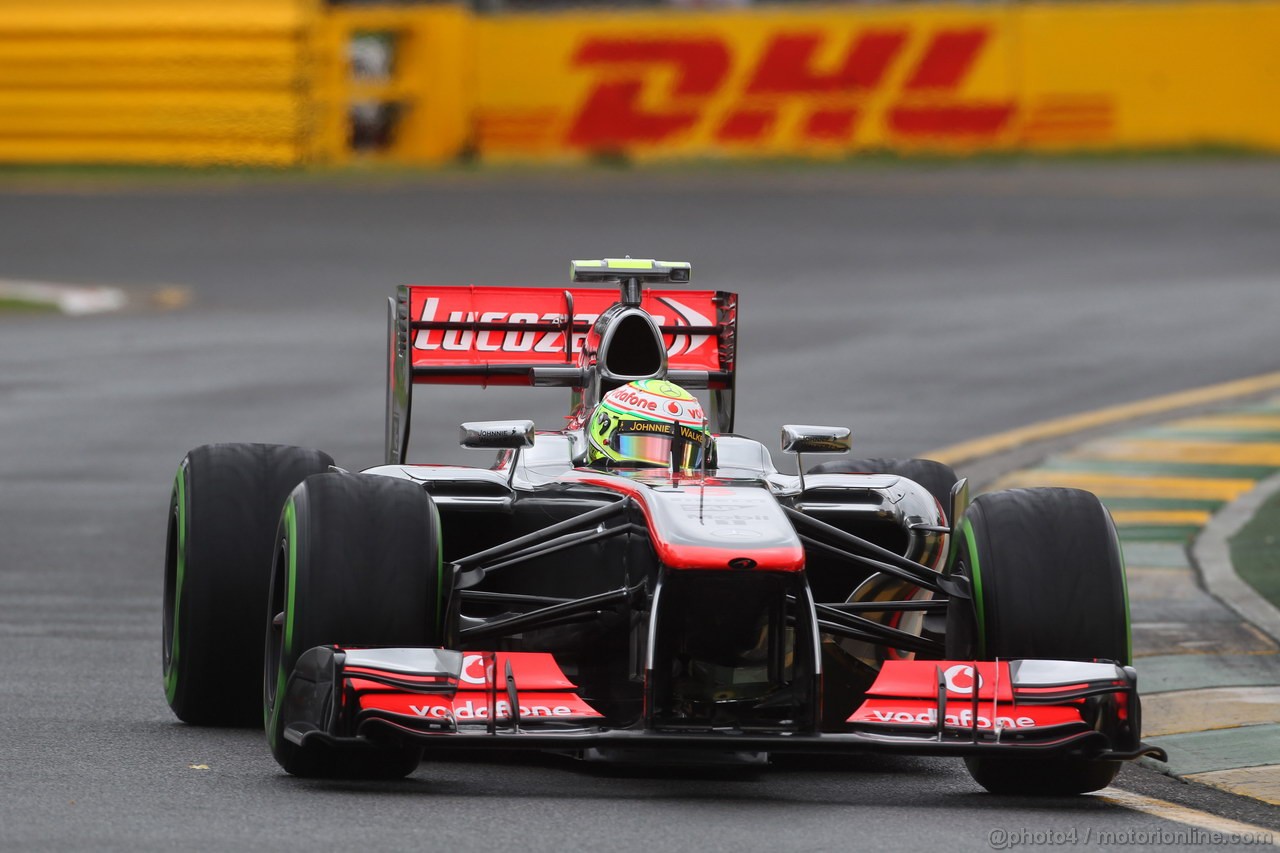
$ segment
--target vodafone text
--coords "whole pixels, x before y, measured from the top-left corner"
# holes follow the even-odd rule
[[[618,389],[617,395],[614,399],[620,404],[628,405],[652,412],[658,412],[658,407],[655,401],[648,397],[640,395],[626,386]],[[671,429],[665,424],[661,425],[666,429]]]
[[[872,714],[875,722],[913,724],[936,726],[937,722],[936,711],[930,709],[920,712],[872,710]],[[1008,729],[1033,727],[1037,724],[1034,718],[1023,716],[1012,717],[1006,716],[996,716],[996,723],[999,727]],[[967,709],[955,714],[946,714],[945,725],[969,728],[973,726],[973,714]],[[988,729],[992,728],[991,718],[979,714],[977,718],[977,728]]]
[[[445,705],[428,705],[424,706],[410,705],[410,709],[419,717],[446,718],[452,713],[453,717],[460,720],[485,719],[489,717],[488,703],[477,704],[469,699],[453,706],[452,711]],[[522,717],[565,717],[574,715],[573,709],[565,705],[519,705],[519,712]],[[508,717],[510,713],[510,704],[504,700],[498,700],[494,706],[497,717]]]

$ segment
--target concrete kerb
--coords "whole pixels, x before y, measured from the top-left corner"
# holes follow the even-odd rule
[[[1232,563],[1229,542],[1253,517],[1267,500],[1280,489],[1280,473],[1261,481],[1252,491],[1243,495],[1213,516],[1193,543],[1191,550],[1192,561],[1199,571],[1208,591],[1253,625],[1280,643],[1280,610],[1259,594],[1237,574]]]

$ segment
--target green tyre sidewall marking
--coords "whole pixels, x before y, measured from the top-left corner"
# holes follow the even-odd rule
[[[978,654],[981,659],[986,657],[986,643],[985,612],[982,589],[981,573],[975,531],[970,520],[966,517],[963,522],[962,527],[965,537],[970,565],[970,574],[977,626]]]
[[[445,618],[445,603],[446,599],[444,583],[443,556],[441,529],[441,520],[438,508],[433,499],[430,504],[434,518],[434,528],[437,542],[436,561],[437,582],[436,589],[436,620],[437,632],[443,626]]]
[[[288,547],[287,554],[287,582],[284,602],[285,622],[280,658],[277,668],[277,682],[275,695],[270,714],[265,726],[271,747],[275,748],[278,740],[277,723],[287,684],[287,674],[285,670],[285,662],[289,657],[292,644],[296,582],[297,548],[297,530],[295,502],[291,497],[285,506],[283,517]]]
[[[176,565],[174,585],[173,618],[171,630],[171,644],[168,669],[165,675],[165,688],[167,701],[172,704],[177,693],[178,681],[180,618],[185,569],[186,541],[187,533],[185,489],[186,459],[175,476],[176,507],[178,515],[177,526]]]
[[[1133,665],[1132,621],[1127,578],[1127,566],[1122,545],[1113,518],[1108,510],[1104,508],[1111,534],[1120,563],[1120,577],[1124,601],[1126,660],[1121,663],[1128,665]]]
[[[288,539],[288,581],[286,597],[286,621],[283,648],[286,655],[291,654],[294,623],[294,604],[296,600],[297,534],[296,509],[292,498],[288,503],[284,514]]]

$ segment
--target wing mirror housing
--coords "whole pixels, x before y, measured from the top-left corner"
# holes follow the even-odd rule
[[[851,431],[846,427],[805,425],[783,425],[781,435],[781,449],[785,452],[799,455],[809,453],[832,454],[840,454],[849,452],[851,448]]]
[[[463,447],[477,449],[507,449],[518,450],[533,447],[535,438],[534,422],[530,420],[502,420],[498,421],[468,422],[460,424],[460,443]]]
[[[851,431],[846,427],[789,424],[782,427],[780,444],[783,452],[797,455],[798,483],[801,492],[805,490],[803,454],[809,453],[830,454],[841,454],[849,452],[851,448]]]

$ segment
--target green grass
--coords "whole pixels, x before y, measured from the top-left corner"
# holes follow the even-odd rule
[[[15,313],[45,313],[54,312],[58,309],[55,304],[0,297],[0,314]]]
[[[1254,516],[1229,542],[1232,563],[1240,576],[1273,604],[1280,607],[1280,492],[1271,496]]]

